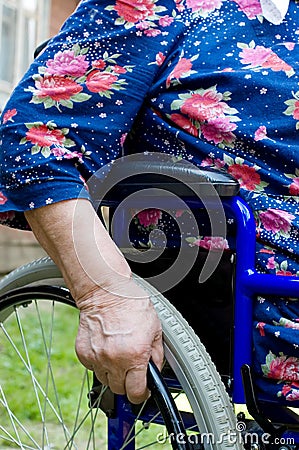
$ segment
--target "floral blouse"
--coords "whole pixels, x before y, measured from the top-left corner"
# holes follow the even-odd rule
[[[0,190],[0,220],[10,226],[26,228],[23,211],[84,195],[87,199],[86,181],[97,171],[105,173],[105,166],[120,156],[136,152],[159,152],[171,154],[175,160],[186,159],[199,167],[213,167],[227,172],[240,182],[242,196],[254,210],[258,234],[257,263],[260,269],[285,275],[299,275],[299,153],[298,148],[299,126],[299,4],[291,0],[286,17],[277,26],[264,18],[260,0],[83,0],[73,15],[66,21],[58,35],[52,39],[44,52],[36,58],[14,91],[3,112],[1,119]],[[257,299],[255,312],[254,335],[257,356],[256,369],[261,376],[260,389],[286,402],[299,400],[299,305],[297,301]],[[144,232],[161,223],[162,217],[159,211],[147,211],[136,215],[137,226]],[[188,245],[226,247],[227,243],[195,235],[188,238]]]

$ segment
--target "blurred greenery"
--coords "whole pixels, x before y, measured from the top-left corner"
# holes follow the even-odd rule
[[[87,394],[91,388],[92,374],[86,371],[77,359],[74,347],[78,322],[78,310],[56,302],[52,309],[52,302],[42,300],[30,304],[26,307],[20,307],[4,322],[0,336],[0,445],[0,449],[39,448],[47,450],[61,450],[66,445],[61,442],[67,426],[71,433],[79,426],[88,409]],[[94,427],[94,438],[98,449],[106,449],[107,423],[105,413],[99,412]],[[74,447],[66,447],[81,450],[89,449],[89,434],[92,418],[89,418],[81,428]],[[138,445],[143,447],[154,441],[161,428],[157,425],[151,425],[149,430],[140,434]],[[170,448],[169,444],[156,443],[149,447],[154,450],[162,450]],[[44,419],[47,429],[46,433],[42,424]],[[16,444],[19,442],[25,443],[24,447]],[[49,400],[45,401],[45,391]],[[29,435],[24,429],[31,430]],[[12,420],[12,413],[17,419]],[[10,408],[4,407],[6,402]],[[9,430],[10,436],[4,430]],[[35,447],[35,441],[40,445]],[[63,420],[57,419],[59,415]],[[144,426],[140,423],[139,428]]]
[[[78,361],[74,348],[78,319],[78,311],[65,305],[55,303],[55,310],[52,309],[52,302],[41,301],[38,308],[34,302],[25,308],[21,307],[4,322],[5,332],[0,335],[0,353],[1,357],[0,372],[0,380],[3,390],[0,396],[0,426],[8,428],[13,436],[24,433],[21,426],[17,426],[15,431],[9,414],[3,406],[3,401],[7,402],[11,411],[23,426],[31,430],[31,436],[40,443],[41,438],[43,417],[51,433],[51,448],[62,448],[53,446],[53,439],[59,442],[59,436],[63,430],[62,422],[57,416],[61,416],[65,425],[72,431],[78,414],[78,405],[80,409],[80,421],[88,410],[88,403],[87,394],[90,389],[91,373],[87,381],[85,368]],[[97,421],[98,436],[106,436],[104,421]],[[0,438],[0,448],[11,446],[10,442]],[[83,427],[82,435],[86,436],[88,432],[88,425],[85,432]],[[82,379],[86,381],[81,393]],[[45,401],[45,392],[49,401]],[[84,450],[84,446],[79,449]]]

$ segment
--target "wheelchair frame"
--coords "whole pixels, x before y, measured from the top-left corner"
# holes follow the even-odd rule
[[[287,277],[257,273],[255,266],[255,222],[252,212],[244,200],[237,195],[231,197],[224,195],[221,199],[225,210],[234,216],[236,223],[237,230],[235,247],[236,257],[234,320],[233,382],[231,394],[232,402],[236,404],[246,404],[249,413],[265,433],[271,435],[272,442],[268,449],[290,449],[299,448],[299,446],[275,446],[275,439],[278,439],[299,444],[299,423],[298,416],[278,404],[274,404],[276,411],[276,416],[280,416],[281,420],[278,427],[267,415],[269,411],[266,403],[260,403],[256,397],[254,390],[251,371],[252,355],[252,305],[256,294],[272,294],[299,297],[299,279],[295,277]],[[117,418],[112,416],[108,418],[110,440],[109,449],[115,449],[119,450],[123,427],[128,425],[119,426],[121,422],[127,423],[130,414],[123,399],[117,396],[116,400],[122,412]],[[36,264],[37,273],[30,273],[30,280],[33,284],[39,281],[58,277],[57,268],[46,259]],[[26,289],[21,269],[16,270],[15,283],[9,284],[9,294],[16,291],[16,295],[26,295]],[[173,442],[173,449],[184,450],[206,448],[190,444],[183,445]],[[123,222],[116,225],[118,229],[123,230],[128,221],[128,212],[124,210],[120,217]],[[113,200],[103,201],[104,205],[114,208],[118,205],[114,195]],[[180,417],[174,414],[176,424],[174,429],[180,430]],[[186,204],[191,203],[194,207],[194,199],[183,198]],[[115,240],[117,244],[121,246],[117,240],[122,238],[122,231]],[[156,384],[159,393],[162,388],[158,380]],[[4,300],[6,294],[4,289],[1,293]],[[128,449],[134,449],[134,442]],[[169,395],[166,388],[166,401]]]
[[[294,413],[282,405],[272,403],[269,408],[266,401],[259,402],[255,392],[252,376],[252,350],[253,346],[252,329],[253,303],[257,295],[275,295],[299,298],[299,278],[294,276],[285,277],[281,275],[275,275],[257,272],[255,267],[256,247],[256,227],[254,215],[248,204],[238,195],[230,195],[229,191],[221,190],[222,180],[217,180],[217,176],[212,182],[218,191],[225,211],[233,215],[236,225],[235,251],[236,259],[235,264],[234,291],[234,318],[232,370],[232,388],[230,393],[234,404],[246,404],[248,412],[265,433],[269,433],[273,439],[281,439],[286,442],[294,442],[299,445],[299,414]],[[123,231],[131,219],[129,211],[123,211],[117,216],[120,221],[113,229],[113,237],[121,249],[123,241]],[[189,207],[206,207],[198,200],[194,204],[194,198],[190,193],[180,192],[183,199]],[[269,418],[270,410],[275,406],[276,412],[275,417],[280,416],[283,422],[288,422],[288,425],[275,426]],[[160,180],[147,182],[145,178],[142,183],[142,187],[161,187]],[[120,186],[129,194],[132,185],[120,182]],[[114,195],[112,201],[108,201],[106,205],[116,208]],[[162,170],[156,167],[148,171],[156,173]],[[131,206],[140,206],[140,202],[134,200]],[[124,196],[118,188],[115,195]],[[204,176],[210,176],[208,171]],[[176,185],[174,192],[178,189]],[[131,171],[127,174],[131,176]]]

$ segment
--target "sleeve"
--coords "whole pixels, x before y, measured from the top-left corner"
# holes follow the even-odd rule
[[[79,196],[84,186],[84,182],[96,171],[120,155],[125,136],[129,132],[150,88],[174,46],[184,26],[176,10],[174,0],[84,0],[64,24],[57,36],[51,39],[45,51],[36,58],[12,94],[3,112],[0,131],[2,140],[0,162],[1,166],[0,191],[6,200],[1,206],[0,211],[23,211]]]

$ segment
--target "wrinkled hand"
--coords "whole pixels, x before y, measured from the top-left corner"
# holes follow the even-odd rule
[[[129,280],[121,287],[122,295],[114,295],[112,289],[98,289],[77,302],[80,312],[80,323],[76,343],[76,351],[79,359],[86,368],[94,371],[97,377],[103,384],[108,386],[116,394],[125,394],[132,403],[140,403],[148,397],[149,393],[146,386],[146,378],[148,362],[151,357],[157,367],[161,369],[163,360],[162,333],[160,321],[148,296],[133,280]]]
[[[37,239],[59,268],[69,289],[80,311],[80,323],[76,343],[77,355],[85,367],[94,371],[99,380],[110,387],[113,392],[127,395],[132,402],[139,403],[149,396],[146,387],[146,375],[148,363],[151,356],[158,368],[161,368],[163,356],[161,324],[146,292],[133,280],[130,267],[99,218],[91,202],[86,199],[79,198],[55,203],[26,212],[26,217]]]

